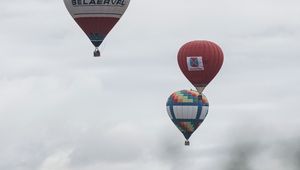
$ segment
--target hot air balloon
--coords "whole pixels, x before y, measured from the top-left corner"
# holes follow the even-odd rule
[[[206,117],[208,113],[209,104],[207,99],[202,93],[201,97],[199,97],[199,93],[197,91],[189,90],[183,90],[175,92],[168,98],[167,104],[166,105],[168,114],[171,119],[184,136],[186,138],[185,145],[189,145],[190,144],[188,140],[195,130],[199,127]]]
[[[77,23],[86,34],[95,47],[94,56],[99,58],[100,52],[98,48],[104,40],[107,35],[112,29],[119,20],[126,10],[129,4],[130,0],[64,0],[65,5],[67,9],[71,15]]]
[[[179,50],[177,58],[179,66],[181,70],[186,77],[195,87],[200,94],[201,94],[204,89],[211,81],[216,75],[219,71],[223,63],[223,53],[220,47],[216,44],[210,41],[202,40],[201,41],[192,41],[185,44]]]

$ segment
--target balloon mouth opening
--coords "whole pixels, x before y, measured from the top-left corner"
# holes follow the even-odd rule
[[[195,87],[199,94],[203,94],[202,93],[204,90],[206,86],[202,85],[204,86],[195,86]]]

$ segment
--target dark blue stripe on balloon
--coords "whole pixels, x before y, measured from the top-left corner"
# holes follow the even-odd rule
[[[196,120],[199,120],[201,115],[202,109],[202,102],[198,102],[198,107],[197,111]]]
[[[103,40],[90,40],[95,47],[98,47],[102,44]]]
[[[171,104],[170,109],[171,115],[173,119],[176,119],[173,107]]]
[[[89,39],[93,42],[103,42],[103,40],[97,40]]]
[[[170,101],[170,102],[167,103],[167,107],[168,105],[177,106],[196,106],[199,104],[195,103],[174,103]]]
[[[179,119],[173,118],[177,121],[182,122],[192,122],[193,123],[197,122],[201,122],[204,120],[194,119]]]
[[[90,41],[94,44],[95,47],[99,47],[103,41],[106,36],[107,35],[102,35],[98,33],[90,33],[89,37]]]

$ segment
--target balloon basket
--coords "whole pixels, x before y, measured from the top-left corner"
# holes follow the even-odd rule
[[[96,48],[94,52],[94,57],[100,57],[100,52],[98,48]]]
[[[185,142],[185,146],[190,146],[190,142],[188,140],[186,141]]]

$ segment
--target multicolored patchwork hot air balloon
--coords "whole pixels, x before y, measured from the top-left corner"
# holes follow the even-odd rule
[[[223,63],[223,53],[221,48],[216,44],[210,41],[203,40],[201,41],[192,41],[187,43],[181,47],[178,53],[177,57],[179,66],[181,70],[186,77],[196,88],[199,93],[203,93],[202,92],[206,86],[207,86],[220,70]]]
[[[206,117],[208,113],[209,104],[207,98],[202,94],[201,96],[197,91],[189,90],[183,90],[175,92],[168,98],[168,100],[166,106],[167,107],[167,111],[169,116],[173,122],[182,133],[186,139],[185,144],[185,145],[189,145],[189,141],[188,141],[190,137],[197,128],[199,127]]]
[[[107,35],[112,29],[119,20],[126,10],[129,4],[130,0],[64,0],[65,5],[71,15],[77,23],[82,29],[86,34],[95,47],[94,56],[96,57],[100,56],[100,52],[99,52],[98,48],[101,44]]]

